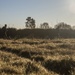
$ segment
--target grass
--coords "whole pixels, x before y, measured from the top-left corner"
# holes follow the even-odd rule
[[[75,39],[52,39],[54,40],[46,39],[28,39],[25,38],[21,39],[16,39],[18,40],[10,39],[12,40],[4,39],[0,39],[0,75],[75,75]]]
[[[59,61],[55,60],[53,60],[49,59],[51,60],[46,60],[44,63],[45,69],[46,67],[49,71],[53,71],[60,74],[61,75],[71,75],[74,70],[75,65],[75,61],[74,61],[71,59],[63,59]]]

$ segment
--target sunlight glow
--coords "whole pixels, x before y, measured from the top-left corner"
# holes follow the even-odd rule
[[[69,2],[69,11],[74,14],[75,14],[75,0],[68,0]]]

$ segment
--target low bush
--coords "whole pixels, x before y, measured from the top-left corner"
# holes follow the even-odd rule
[[[71,75],[73,73],[75,66],[75,61],[74,61],[71,59],[62,59],[61,61],[53,60],[49,59],[51,60],[46,60],[43,64],[43,66],[49,70],[49,71],[53,71],[61,75]]]

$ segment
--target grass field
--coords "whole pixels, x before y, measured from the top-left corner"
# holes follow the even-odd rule
[[[52,39],[54,40],[46,39],[28,39],[24,38],[22,39],[15,40],[13,39],[9,40],[5,39],[0,39],[0,75],[75,75],[75,39]]]

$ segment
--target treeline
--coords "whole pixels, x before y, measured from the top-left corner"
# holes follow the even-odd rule
[[[21,29],[11,28],[7,28],[7,37],[5,38],[17,38],[15,39],[20,38],[39,38],[48,39],[51,38],[49,39],[60,38],[75,38],[75,30],[69,29]],[[2,30],[0,27],[0,38],[4,38],[4,33],[3,35]]]
[[[19,37],[23,37],[32,38],[43,38],[48,39],[51,38],[49,39],[60,38],[75,38],[75,30],[69,30],[63,29],[65,30],[61,29],[60,30],[58,29],[24,29],[22,30],[18,30],[17,33]]]
[[[41,24],[40,23],[40,28],[36,28],[36,24],[34,23],[36,23],[34,19],[30,17],[27,17],[25,24],[25,27],[27,28],[23,29],[9,28],[7,28],[7,24],[4,24],[6,25],[1,28],[0,29],[0,38],[17,38],[15,39],[20,38],[43,38],[48,39],[48,38],[52,39],[57,38],[75,38],[75,26],[72,27],[72,26],[63,22],[61,22],[57,24],[56,24],[54,28],[51,28],[47,22],[45,22]]]

